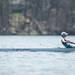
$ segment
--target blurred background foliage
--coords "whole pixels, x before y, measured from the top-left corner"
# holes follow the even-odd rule
[[[75,0],[0,0],[0,34],[3,35],[59,35],[62,31],[66,31],[67,32],[71,35],[74,35],[75,33]]]

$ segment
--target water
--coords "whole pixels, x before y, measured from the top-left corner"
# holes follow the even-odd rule
[[[17,51],[13,52],[15,51],[11,52],[10,51],[8,52],[0,52],[0,75],[75,75],[75,52],[64,53],[62,52],[35,52],[24,51],[20,52],[22,51],[15,52]],[[30,48],[33,47],[50,47],[48,46],[49,44],[51,48],[52,47],[61,46],[60,39],[60,37],[59,36],[55,37],[56,36],[48,37],[49,36],[41,37],[30,37],[26,36],[28,37],[21,36],[23,37],[15,36],[16,37],[8,36],[10,37],[6,36],[6,37],[1,36],[0,39],[0,48],[16,48],[20,47],[18,48],[28,47],[28,43]],[[75,40],[74,38],[75,38],[75,37],[69,37],[71,38],[69,39]]]
[[[29,36],[31,37],[27,36],[3,36],[5,37],[1,36],[0,39],[1,44],[0,42],[0,48],[36,48],[39,47],[39,48],[43,47],[41,48],[48,47],[46,48],[50,47],[50,48],[62,46],[60,41],[60,37],[58,35],[57,37],[53,36]]]

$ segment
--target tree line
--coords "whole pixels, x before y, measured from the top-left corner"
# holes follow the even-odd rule
[[[74,35],[75,33],[75,0],[0,0],[0,34],[3,35],[58,35],[63,31],[65,31],[72,35]]]

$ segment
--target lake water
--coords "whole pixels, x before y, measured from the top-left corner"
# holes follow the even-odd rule
[[[75,52],[64,53],[62,52],[35,52],[23,51],[21,52],[22,51],[15,52],[17,51],[10,52],[12,51],[4,52],[1,51],[0,54],[0,75],[75,75]],[[3,48],[32,48],[36,47],[34,48],[38,47],[42,48],[47,47],[53,48],[58,47],[63,47],[60,41],[60,37],[58,36],[29,36],[31,37],[27,36],[26,37],[24,36],[0,36],[0,49]],[[73,41],[75,41],[75,37],[73,36],[69,36],[69,39]]]
[[[56,47],[62,46],[60,40],[61,39],[58,35],[57,37],[53,36],[29,36],[31,37],[27,36],[4,36],[6,37],[1,36],[0,39],[1,44],[0,42],[0,48],[37,48],[37,47],[41,48],[42,46],[42,48],[47,47],[51,47],[49,48],[53,47],[51,48]]]
[[[43,47],[48,48],[52,48],[63,47],[61,43],[61,37],[59,36],[29,36],[31,37],[27,36],[0,36],[0,48],[39,48],[37,47],[41,48],[45,48]],[[68,39],[71,39],[69,40],[75,41],[75,37],[73,36],[69,36]]]

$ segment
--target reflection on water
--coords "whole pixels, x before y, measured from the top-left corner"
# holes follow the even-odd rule
[[[27,52],[23,51],[25,52],[0,52],[0,75],[75,75],[75,51],[74,53],[70,52],[72,53],[64,53],[60,52],[62,53],[56,52],[29,52],[25,51]]]

